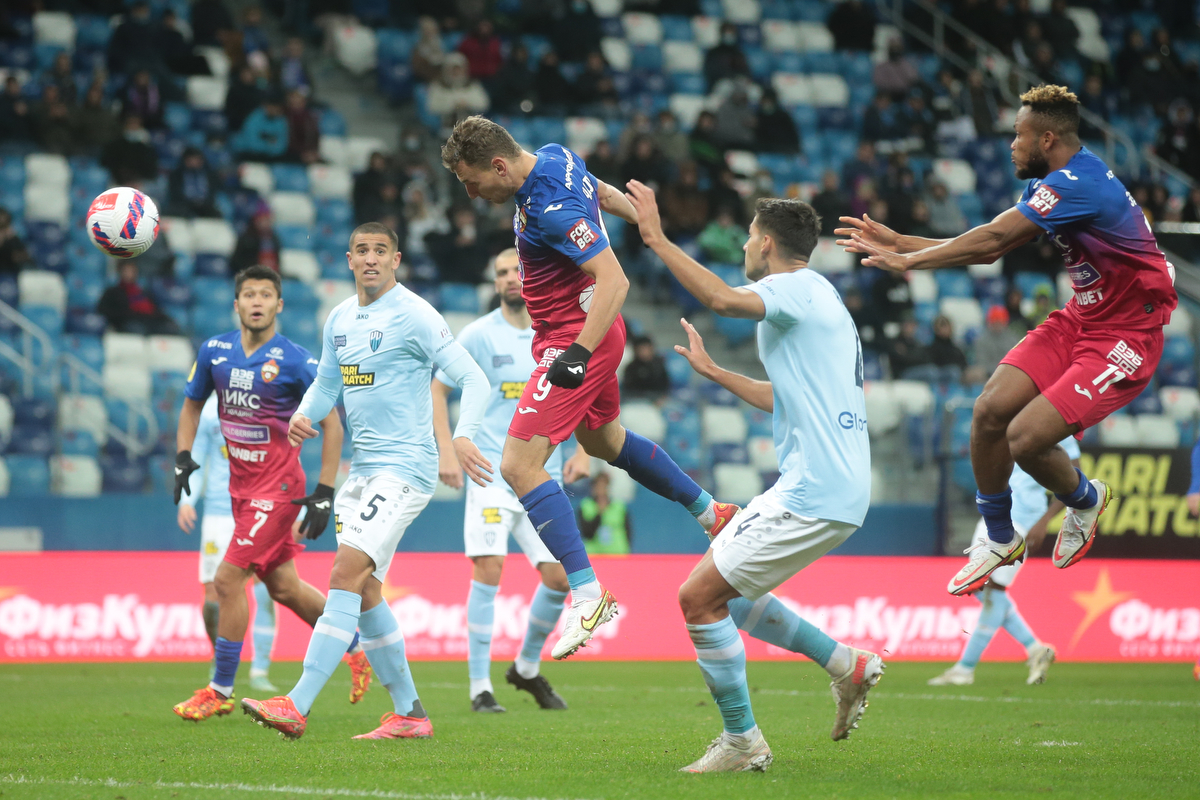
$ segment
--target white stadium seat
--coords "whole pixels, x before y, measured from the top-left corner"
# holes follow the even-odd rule
[[[591,0],[591,4],[593,11],[597,17],[604,18],[614,18],[620,16],[623,10],[623,0]]]
[[[327,279],[317,281],[313,286],[314,293],[321,305],[335,306],[355,294],[355,285],[352,280],[333,280]]]
[[[1191,315],[1184,306],[1180,305],[1173,310],[1170,323],[1164,327],[1164,336],[1169,337],[1181,336],[1188,337],[1192,336],[1193,323]]]
[[[227,79],[231,68],[231,62],[223,49],[215,46],[195,46],[194,51],[205,59],[212,75],[218,78]]]
[[[785,106],[802,105],[813,105],[813,84],[807,75],[797,73],[775,72],[770,79],[781,105]]]
[[[597,143],[608,138],[608,132],[603,120],[589,117],[568,117],[565,121],[567,136],[567,145],[572,151],[582,154],[590,154],[594,149]]]
[[[166,242],[171,251],[177,254],[192,255],[195,251],[195,246],[192,221],[186,218],[174,217],[161,217],[160,222],[160,233],[166,237]]]
[[[706,50],[719,44],[721,19],[707,16],[692,17],[692,27],[694,40],[699,47]]]
[[[347,200],[351,199],[353,187],[353,178],[349,170],[342,166],[325,164],[314,164],[307,167],[311,193],[316,198],[342,199]]]
[[[763,436],[749,438],[747,444],[751,465],[760,472],[778,471],[778,458],[772,438]]]
[[[227,80],[218,77],[206,76],[192,76],[187,78],[187,94],[188,104],[197,109],[209,111],[221,111],[224,107],[228,85]]]
[[[355,75],[364,75],[376,67],[378,42],[375,32],[370,28],[352,20],[345,24],[338,25],[334,30],[333,42],[335,55],[339,63]]]
[[[842,247],[836,244],[836,237],[820,237],[810,259],[810,263],[815,270],[824,275],[853,271],[858,255],[848,252]]]
[[[907,273],[910,294],[914,302],[935,302],[938,297],[938,286],[931,270],[915,270]]]
[[[654,442],[663,442],[666,437],[666,421],[657,406],[647,402],[634,401],[622,403],[620,411],[621,424],[626,428]]]
[[[277,224],[305,226],[310,226],[314,224],[316,217],[316,209],[309,194],[302,192],[273,192],[269,197],[269,204]]]
[[[1074,289],[1072,281],[1069,275],[1064,271],[1057,274],[1056,281],[1056,288],[1060,306],[1065,306],[1074,296]]]
[[[7,497],[10,487],[10,473],[7,464],[4,459],[0,456],[0,497]]]
[[[611,37],[606,37],[601,39],[600,45],[602,54],[612,69],[618,72],[628,72],[632,62],[632,54],[629,44],[623,39]]]
[[[60,397],[58,404],[58,423],[60,430],[66,431],[77,430],[90,432],[98,444],[102,446],[107,442],[107,411],[102,398],[92,395],[63,393]]]
[[[799,22],[796,27],[796,34],[798,43],[801,49],[806,52],[832,52],[834,48],[834,38],[825,24],[812,22]]]
[[[1067,14],[1076,25],[1079,35],[1076,45],[1080,53],[1092,60],[1107,62],[1110,56],[1110,51],[1107,43],[1102,34],[1101,22],[1097,14],[1093,9],[1081,6],[1072,6],[1067,8]]]
[[[0,450],[3,450],[10,440],[13,427],[14,411],[10,400],[7,395],[0,394]]]
[[[984,324],[984,316],[980,303],[974,298],[952,298],[942,298],[939,304],[940,313],[949,318],[953,328],[953,338],[955,342],[961,343],[967,331],[973,329],[982,329]]]
[[[24,216],[26,221],[39,221],[54,222],[66,228],[70,222],[70,199],[69,190],[64,186],[51,184],[27,182],[24,188]]]
[[[270,195],[274,190],[274,176],[269,166],[263,163],[247,161],[241,164],[238,169],[240,183],[243,187],[254,190],[263,197]]]
[[[669,96],[669,109],[679,121],[680,125],[683,129],[688,130],[692,128],[701,112],[705,110],[708,104],[707,98],[702,95],[676,93]]]
[[[757,173],[759,166],[757,158],[753,152],[742,150],[731,150],[726,152],[725,159],[726,165],[737,175],[748,177],[753,176]]]
[[[1126,414],[1116,414],[1106,418],[1099,423],[1099,434],[1101,444],[1106,447],[1134,447],[1140,444],[1133,418]]]
[[[662,42],[663,34],[662,26],[658,17],[652,14],[636,12],[622,14],[622,22],[626,38],[633,45],[656,45]]]
[[[92,456],[72,455],[52,456],[49,461],[52,491],[58,495],[66,497],[96,497],[100,495],[102,487],[102,474],[98,462]]]
[[[669,41],[662,44],[665,71],[669,73],[702,73],[704,56],[700,48],[693,42]]]
[[[64,156],[44,153],[36,153],[25,156],[26,184],[40,184],[65,188],[70,186],[72,173],[68,160]]]
[[[237,235],[231,224],[223,219],[197,218],[192,222],[195,252],[222,255],[227,257],[232,254],[236,245]]]
[[[814,73],[809,78],[812,89],[812,105],[824,107],[844,107],[848,105],[850,95],[848,86],[843,78],[839,75],[834,74]]]
[[[316,257],[312,252],[298,249],[283,249],[280,253],[280,272],[282,276],[297,279],[308,285],[314,284],[319,280],[321,269]]]
[[[150,373],[145,364],[118,364],[106,363],[103,370],[103,383],[105,394],[109,396],[124,400],[136,400],[149,401],[151,397],[152,382]]]
[[[349,158],[349,154],[345,137],[321,135],[319,142],[319,153],[322,160],[336,166],[350,168]]]
[[[22,270],[18,275],[18,288],[19,306],[41,306],[54,308],[65,313],[67,301],[67,289],[63,277],[55,272],[44,270]]]
[[[706,406],[702,412],[702,429],[704,438],[709,444],[724,443],[744,444],[747,437],[747,425],[741,410],[737,407],[723,406]]]
[[[462,329],[477,319],[479,315],[463,312],[447,312],[443,316],[453,335],[457,338]]]
[[[872,61],[878,63],[886,60],[888,53],[888,45],[894,39],[901,38],[901,34],[897,27],[890,25],[876,25],[873,41]]]
[[[778,20],[767,20],[762,25],[762,32],[764,49],[771,52],[797,52],[801,50],[800,42],[796,25],[790,21]]]
[[[189,340],[186,336],[153,335],[146,338],[146,348],[149,369],[153,371],[163,371],[187,374],[194,362],[195,355]]]
[[[972,278],[980,278],[1001,277],[1003,274],[1004,257],[1001,257],[991,264],[975,264],[966,266]]]
[[[41,11],[34,14],[33,21],[34,42],[38,44],[53,45],[70,50],[74,49],[76,34],[76,26],[73,18],[70,14],[63,12],[49,12]]]
[[[130,365],[145,365],[148,360],[146,337],[137,334],[113,332],[106,332],[102,338],[105,364],[111,364],[123,366]]]
[[[760,23],[761,15],[761,8],[757,0],[722,0],[724,15],[727,20],[736,24],[749,25]]]
[[[1139,447],[1175,448],[1180,446],[1180,430],[1174,419],[1168,415],[1148,414],[1142,414],[1134,418],[1134,428],[1137,441]]]
[[[863,387],[869,435],[873,437],[880,436],[897,428],[901,420],[901,408],[895,401],[891,383],[886,381],[865,381]]]
[[[376,152],[385,153],[390,152],[391,149],[385,141],[377,137],[355,136],[346,138],[346,163],[342,165],[355,173],[363,171],[367,168],[371,155]]]
[[[729,499],[728,501],[744,505],[763,492],[762,478],[753,466],[736,464],[718,464],[713,468],[716,496]]]
[[[951,194],[971,194],[975,192],[976,186],[976,178],[975,171],[967,161],[960,159],[936,159],[933,164],[934,177],[944,183]]]
[[[1160,389],[1159,396],[1165,414],[1179,421],[1188,421],[1200,417],[1200,391],[1189,387],[1165,387]]]
[[[891,389],[893,401],[904,414],[910,416],[925,416],[934,405],[934,396],[928,384],[920,381],[896,380],[891,383]]]

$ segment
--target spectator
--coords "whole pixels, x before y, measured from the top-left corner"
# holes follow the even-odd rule
[[[101,154],[100,162],[112,175],[114,184],[138,187],[145,181],[155,180],[158,176],[158,158],[155,150],[150,143],[150,134],[144,127],[140,118],[135,115],[125,117],[121,136],[107,144]]]
[[[411,67],[414,76],[418,81],[428,83],[437,79],[440,75],[446,54],[437,21],[431,16],[422,16],[418,22],[418,41],[414,47],[411,59]]]
[[[698,188],[698,169],[695,163],[689,160],[679,163],[677,179],[669,184],[662,198],[664,230],[674,239],[682,237],[691,238],[699,235],[709,220],[709,204],[707,195]]]
[[[1028,67],[1045,83],[1060,82],[1059,71],[1053,47],[1048,42],[1040,42],[1034,51],[1033,59]]]
[[[289,159],[306,165],[319,162],[320,131],[317,116],[309,108],[306,94],[302,90],[295,89],[288,92],[286,114],[288,129],[288,138],[287,155]]]
[[[920,368],[931,364],[932,360],[927,350],[917,338],[918,322],[909,314],[904,316],[899,334],[886,342],[885,349],[888,359],[892,377],[896,379],[909,379],[910,376],[921,375]]]
[[[619,159],[623,161],[629,158],[632,154],[635,142],[640,138],[645,137],[653,138],[655,131],[649,115],[642,111],[635,111],[622,131],[619,139],[617,152]]]
[[[928,205],[922,198],[915,198],[912,202],[910,210],[910,219],[908,228],[906,232],[908,235],[926,238],[937,238],[929,224],[930,216]]]
[[[986,317],[986,332],[975,341],[975,363],[970,375],[975,382],[986,382],[999,365],[1001,361],[1008,353],[1024,336],[1024,332],[1019,332],[1012,327],[1009,313],[1004,306],[995,305],[988,309]]]
[[[1117,112],[1117,98],[1105,90],[1103,80],[1099,74],[1092,73],[1087,76],[1083,87],[1079,94],[1080,105],[1105,120],[1110,120]],[[1086,120],[1080,120],[1079,137],[1084,140],[1101,139],[1104,135],[1102,130]]]
[[[1181,213],[1181,221],[1185,222],[1194,223],[1200,222],[1200,189],[1194,188],[1189,193],[1187,199],[1182,208]]]
[[[828,16],[826,24],[833,37],[836,51],[852,50],[870,53],[874,48],[874,38],[876,26],[875,13],[861,0],[846,0],[835,6]]]
[[[706,53],[704,63],[704,73],[710,93],[721,80],[738,76],[750,77],[750,69],[746,58],[738,43],[738,31],[736,25],[730,22],[721,23],[719,43]]]
[[[31,265],[31,259],[27,248],[14,227],[12,215],[6,208],[0,206],[0,275],[15,275],[22,269]]]
[[[439,280],[476,284],[481,282],[489,259],[489,253],[484,240],[479,234],[475,210],[469,206],[461,206],[453,210],[451,217],[451,230],[446,233],[436,233],[425,239],[429,252],[438,266]]]
[[[538,101],[537,113],[546,116],[564,116],[572,99],[572,87],[562,73],[558,54],[553,51],[547,51],[541,58],[534,80],[534,85]]]
[[[287,42],[279,66],[279,83],[285,91],[300,91],[307,97],[312,95],[313,89],[313,83],[310,72],[306,64],[304,40],[298,37],[290,37]]]
[[[673,112],[668,109],[663,109],[658,114],[656,130],[653,135],[655,146],[660,153],[669,161],[676,164],[683,161],[689,157],[689,146],[687,136],[680,130],[677,118]]]
[[[879,199],[875,180],[863,179],[858,182],[850,201],[851,216],[858,217],[870,213],[872,204]]]
[[[158,86],[147,69],[142,69],[134,73],[126,90],[122,105],[122,116],[133,114],[141,118],[146,128],[153,130],[163,127],[163,100]]]
[[[900,123],[900,117],[898,109],[894,106],[891,95],[886,92],[880,91],[875,94],[871,105],[864,112],[861,134],[861,141],[871,142],[886,141],[902,138],[903,132]]]
[[[701,166],[711,171],[724,164],[724,148],[718,143],[716,135],[716,116],[710,111],[702,111],[698,117],[689,138],[689,149],[692,159]]]
[[[755,143],[755,128],[757,116],[750,99],[749,88],[750,81],[744,79],[736,79],[733,83],[732,89],[716,109],[716,137],[723,147],[730,149],[752,149]]]
[[[243,44],[244,53],[248,55],[255,52],[261,52],[265,54],[270,52],[270,41],[263,24],[263,13],[261,8],[257,6],[250,6],[243,12],[243,22],[240,28]]]
[[[587,169],[597,178],[605,183],[615,187],[621,187],[621,166],[608,139],[601,139],[595,146],[592,152],[586,159]]]
[[[457,49],[467,60],[468,72],[472,79],[487,83],[499,72],[503,63],[500,37],[496,35],[491,21],[485,18],[478,21],[469,35],[463,38]]]
[[[563,13],[554,23],[550,37],[555,51],[561,62],[577,62],[583,60],[588,53],[599,50],[603,27],[588,0],[571,0]]]
[[[238,238],[230,262],[230,273],[234,274],[250,266],[259,265],[279,272],[279,256],[281,249],[280,241],[274,231],[272,214],[264,204],[255,212],[250,224]]]
[[[953,329],[950,318],[940,314],[933,322],[933,339],[928,349],[929,358],[933,366],[937,369],[936,380],[943,383],[959,383],[967,366],[966,354],[952,340]],[[1007,321],[1007,312],[1003,313]]]
[[[920,79],[919,71],[911,59],[905,55],[902,42],[898,37],[889,42],[887,59],[873,67],[873,82],[877,91],[899,97],[905,95]]]
[[[228,35],[233,33],[235,26],[234,21],[223,0],[192,0],[190,12],[190,20],[194,43],[199,46],[223,46]]]
[[[971,116],[976,134],[980,136],[990,136],[995,130],[998,117],[998,109],[995,95],[990,87],[985,84],[982,71],[978,69],[973,69],[968,72],[965,97],[968,102],[967,112]]]
[[[794,121],[789,113],[779,106],[775,91],[769,88],[764,91],[759,105],[755,127],[755,150],[759,152],[779,153],[792,155],[802,153],[800,138]],[[848,2],[858,2],[858,0],[848,0]]]
[[[860,342],[864,350],[878,351],[882,338],[878,330],[873,312],[865,303],[861,293],[857,286],[851,284],[842,294],[843,302],[856,327]]]
[[[924,94],[920,88],[913,88],[908,95],[906,103],[902,111],[903,123],[910,143],[909,150],[928,155],[936,153],[936,123],[932,111],[927,107]]]
[[[236,140],[235,149],[241,159],[259,161],[280,161],[287,155],[289,143],[289,124],[278,95],[272,94],[267,97],[262,105],[253,111],[246,119]]]
[[[59,99],[67,105],[72,107],[76,105],[78,98],[78,90],[69,53],[63,51],[56,55],[51,71],[45,78],[46,83],[54,85],[57,90]]]
[[[1128,89],[1131,79],[1140,68],[1145,57],[1146,45],[1142,32],[1135,26],[1130,26],[1125,35],[1125,43],[1122,49],[1116,56],[1113,62],[1113,71],[1118,80]]]
[[[22,94],[21,85],[16,77],[10,73],[5,80],[5,92],[0,98],[0,140],[19,141],[27,141],[33,138],[33,127],[29,104]]]
[[[187,76],[211,74],[207,60],[202,56],[194,52],[192,44],[180,29],[176,13],[168,6],[163,12],[156,30],[159,50],[163,55],[167,69],[177,75]]]
[[[1033,328],[1032,323],[1023,313],[1021,307],[1023,295],[1020,289],[1014,286],[1006,294],[1004,307],[1009,317],[1008,326],[1022,336]]]
[[[860,184],[865,181],[875,181],[881,176],[876,155],[876,149],[871,141],[860,141],[857,147],[854,160],[846,162],[842,171],[842,185],[848,190],[856,193]]]
[[[74,128],[69,107],[60,99],[57,86],[52,83],[44,87],[41,100],[34,109],[33,118],[37,141],[41,149],[53,153],[64,155],[72,155],[74,148]]]
[[[880,325],[903,322],[906,318],[911,317],[914,306],[910,285],[906,275],[888,271],[879,271],[871,287],[872,308]]]
[[[1041,26],[1037,19],[1029,20],[1018,38],[1014,41],[1012,50],[1014,58],[1021,66],[1029,68],[1033,61],[1037,48],[1045,42]]]
[[[447,54],[444,60],[441,77],[430,85],[427,102],[427,107],[430,112],[441,117],[446,126],[451,126],[459,119],[469,115],[486,111],[489,105],[489,99],[481,83],[469,76],[467,69],[467,60],[460,52]]]
[[[600,52],[594,51],[586,57],[584,69],[574,84],[574,99],[580,116],[593,116],[605,118],[612,116],[611,109],[616,109],[619,96],[606,61]]]
[[[746,232],[742,212],[744,203],[739,188],[739,179],[728,167],[722,166],[718,170],[709,190],[709,200],[710,208],[719,210],[724,207],[729,209],[736,223],[742,226],[743,237]]]
[[[758,200],[778,197],[780,193],[776,191],[775,181],[772,171],[760,166],[753,176],[750,189],[743,199],[743,209],[742,220],[751,219],[755,216]]]
[[[660,154],[654,148],[653,139],[649,136],[641,136],[635,142],[633,152],[622,164],[619,186],[625,186],[628,181],[636,179],[648,185],[652,185],[660,188],[665,185],[668,175],[666,167]]]
[[[74,117],[74,141],[82,153],[94,156],[121,134],[121,124],[105,100],[103,86],[99,83],[94,83],[87,91],[83,103],[76,111]],[[0,110],[0,118],[4,117]]]
[[[967,221],[959,205],[951,195],[945,184],[939,180],[934,180],[929,182],[929,190],[925,200],[929,210],[929,224],[936,237],[945,238],[957,236],[967,230]]]
[[[138,265],[135,259],[125,259],[118,262],[118,283],[108,287],[101,296],[97,310],[105,319],[109,329],[118,332],[142,334],[177,335],[181,333],[179,326],[168,316],[160,310],[140,283]]]
[[[403,192],[405,203],[405,215],[408,225],[408,238],[406,255],[412,260],[428,256],[429,252],[426,240],[432,234],[444,234],[450,232],[450,225],[446,215],[439,207],[429,201],[426,188],[423,184],[415,182],[408,185]]]
[[[1195,114],[1190,104],[1185,99],[1175,99],[1168,108],[1166,122],[1159,131],[1154,149],[1156,154],[1165,161],[1192,176],[1200,178],[1200,129],[1195,123]]]
[[[525,44],[519,41],[513,45],[509,58],[496,75],[491,93],[493,109],[498,113],[510,114],[529,113],[534,109],[534,101],[536,97],[533,74],[529,62],[529,51]]]
[[[578,512],[578,523],[586,551],[590,554],[621,555],[630,554],[633,537],[631,516],[625,502],[609,497],[610,478],[606,472],[602,472],[591,479],[590,496],[581,502]]]
[[[219,217],[220,213],[215,205],[215,195],[218,184],[216,176],[208,167],[203,152],[195,147],[188,147],[183,153],[179,164],[169,177],[168,186],[168,213],[173,216],[189,218],[200,217]]]
[[[1030,316],[1030,322],[1035,328],[1047,319],[1050,313],[1056,310],[1052,288],[1045,285],[1037,285],[1034,291],[1034,307],[1033,312]]]
[[[107,59],[109,71],[114,74],[127,74],[139,69],[160,70],[163,64],[162,54],[159,49],[160,40],[152,22],[150,5],[144,0],[137,0],[128,10],[110,38],[108,46]]]
[[[407,226],[404,214],[404,206],[400,191],[396,183],[391,180],[386,180],[378,186],[376,194],[367,200],[363,206],[364,212],[363,221],[372,221],[383,222],[393,229],[397,234],[400,245],[404,245],[407,237]]]
[[[1043,34],[1047,43],[1052,47],[1055,52],[1066,58],[1074,58],[1078,54],[1077,43],[1080,33],[1078,28],[1067,12],[1067,0],[1052,0],[1050,11],[1044,17],[1041,24]]]
[[[833,236],[834,229],[840,226],[839,217],[850,215],[850,208],[849,199],[842,189],[837,173],[831,169],[827,169],[823,174],[821,191],[813,196],[810,203],[821,219],[821,236]]]
[[[379,195],[381,187],[386,183],[394,182],[387,158],[383,153],[376,151],[370,156],[367,168],[354,178],[353,197],[356,224],[362,224],[374,219],[370,212],[370,206]]]
[[[254,72],[249,66],[242,66],[237,73],[237,77],[227,92],[224,107],[229,132],[237,132],[241,130],[246,120],[262,103],[265,98],[265,93]]]
[[[742,263],[744,254],[743,249],[746,239],[746,230],[737,223],[734,210],[726,206],[719,208],[716,218],[703,229],[697,241],[708,261],[732,264]]]
[[[622,396],[656,400],[663,399],[670,389],[670,380],[666,367],[664,357],[656,351],[653,341],[649,336],[641,335],[634,338],[632,343],[634,356],[625,369],[621,386]]]

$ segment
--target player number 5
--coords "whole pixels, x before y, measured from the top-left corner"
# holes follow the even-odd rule
[[[376,494],[372,499],[367,502],[367,505],[371,510],[369,514],[365,513],[361,513],[360,516],[363,521],[370,521],[375,517],[379,509],[376,502],[386,502],[386,500],[383,496]]]

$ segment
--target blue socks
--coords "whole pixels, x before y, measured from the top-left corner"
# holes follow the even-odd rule
[[[728,603],[730,615],[737,627],[755,638],[789,651],[807,656],[821,666],[826,668],[838,643],[826,634],[791,610],[773,595],[768,593],[755,602],[742,597],[735,598]]]
[[[1076,467],[1079,483],[1074,493],[1054,495],[1069,508],[1076,509],[1088,509],[1094,507],[1098,501],[1098,492],[1082,472]]]
[[[406,659],[403,635],[394,616],[386,602],[381,602],[374,607],[360,614],[358,621],[361,634],[361,643],[376,677],[387,689],[392,699],[395,713],[401,716],[423,718],[426,714],[422,706]]]
[[[666,498],[684,505],[695,517],[706,510],[712,498],[693,480],[682,471],[666,452],[653,442],[627,429],[620,455],[609,464],[625,471],[639,483],[654,492]]]
[[[293,701],[299,713],[307,717],[317,696],[354,640],[359,621],[361,606],[361,597],[356,593],[330,589],[323,614],[316,622],[303,664],[304,670],[300,680],[288,695]]]
[[[254,586],[254,593],[256,605],[256,613],[253,621],[252,634],[254,653],[251,666],[252,672],[265,674],[269,669],[276,624],[274,603],[265,584],[257,581]]]
[[[985,521],[989,539],[1001,544],[1007,544],[1013,540],[1015,533],[1011,519],[1012,497],[1010,488],[1006,487],[1002,493],[988,495],[978,491],[976,500],[978,511]]]
[[[590,571],[591,566],[575,518],[574,511],[567,496],[557,482],[551,479],[540,485],[519,499],[528,514],[530,522],[551,553],[563,566],[568,575],[585,570]]]
[[[542,649],[549,635],[555,627],[562,613],[567,593],[551,589],[540,582],[531,603],[526,633],[520,653],[515,661],[517,672],[528,680],[538,675]]]
[[[231,697],[236,674],[239,664],[243,643],[239,641],[234,642],[218,636],[215,645],[215,674],[209,686],[226,697]]]
[[[737,626],[730,616],[716,623],[686,626],[697,653],[697,660],[706,683],[722,715],[725,731],[732,734],[743,734],[755,727],[746,678],[746,660],[744,648]]]
[[[471,682],[470,693],[472,699],[483,691],[493,691],[490,679],[491,645],[494,623],[494,603],[498,590],[498,586],[492,586],[472,580],[467,605],[468,640],[468,658],[469,678]]]

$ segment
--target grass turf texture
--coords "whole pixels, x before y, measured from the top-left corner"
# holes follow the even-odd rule
[[[503,682],[503,664],[493,664],[493,680],[508,714],[470,713],[463,663],[416,663],[413,670],[436,731],[432,740],[365,742],[349,738],[372,729],[391,702],[377,684],[357,707],[348,704],[348,671],[343,664],[315,705],[308,730],[300,741],[288,743],[240,713],[195,724],[181,721],[169,709],[203,682],[207,667],[196,664],[14,665],[0,666],[0,797],[7,798],[156,798],[385,797],[427,800],[438,798],[684,798],[688,800],[776,798],[973,797],[1200,798],[1200,691],[1187,664],[1055,664],[1045,686],[1026,687],[1024,665],[983,663],[972,687],[928,687],[924,683],[945,665],[898,663],[889,666],[859,729],[844,743],[829,740],[835,709],[822,671],[809,663],[751,663],[753,710],[776,756],[769,773],[695,776],[675,771],[698,757],[721,728],[717,711],[692,663],[549,663],[544,672],[572,707],[566,712],[543,711]],[[274,664],[272,681],[288,688],[301,672],[299,663]],[[237,692],[248,686],[243,665]]]

